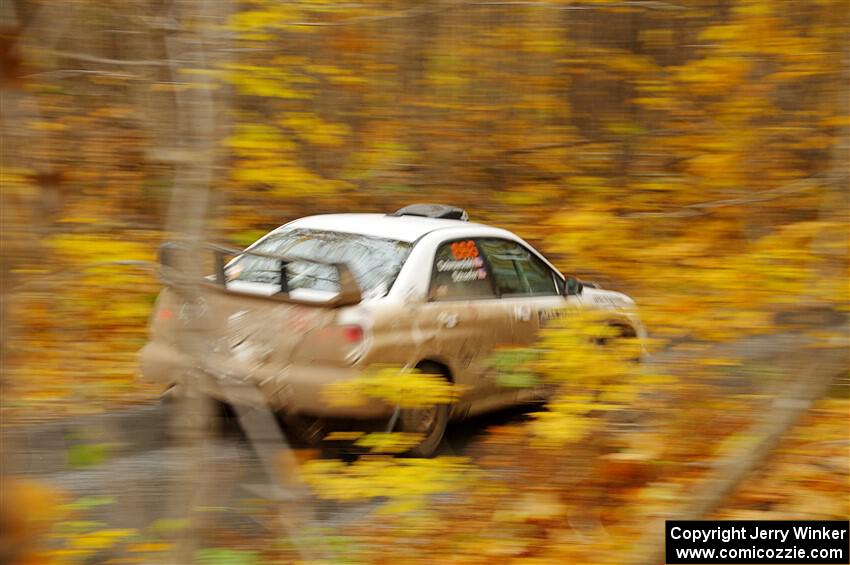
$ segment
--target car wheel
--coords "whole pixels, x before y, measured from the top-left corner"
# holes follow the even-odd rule
[[[234,408],[226,403],[215,399],[208,399],[212,404],[211,409],[207,416],[206,431],[211,438],[230,437],[241,437],[243,433],[236,414]],[[186,419],[193,416],[183,413],[182,399],[179,386],[172,384],[160,395],[159,402],[169,434],[175,435],[175,426],[190,425],[194,423]]]
[[[402,432],[422,434],[424,438],[419,444],[404,454],[409,457],[432,457],[439,446],[448,425],[450,406],[445,403],[428,407],[407,409],[401,409],[395,429]],[[440,367],[426,362],[416,367],[427,374],[439,374],[446,378],[445,371]]]
[[[288,414],[279,415],[283,425],[283,429],[288,433],[289,438],[295,445],[309,447],[313,448],[320,447],[323,439],[327,432],[324,420],[320,418]]]

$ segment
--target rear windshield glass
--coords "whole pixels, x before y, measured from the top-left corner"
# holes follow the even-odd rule
[[[302,288],[324,291],[338,292],[339,288],[336,269],[331,266],[306,262],[310,260],[326,263],[344,263],[351,270],[365,298],[372,298],[385,295],[395,280],[412,247],[410,243],[349,233],[301,229],[290,229],[270,236],[252,250],[260,252],[281,255],[294,260],[287,265],[288,283],[290,290]],[[243,255],[228,266],[228,279],[260,283],[280,284],[280,261],[248,255]],[[308,260],[301,263],[297,259]]]

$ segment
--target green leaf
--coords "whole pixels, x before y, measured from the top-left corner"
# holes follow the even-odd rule
[[[534,374],[526,372],[521,372],[515,373],[503,373],[498,375],[497,381],[500,386],[508,388],[527,388],[535,386],[539,384],[539,379]]]
[[[195,558],[196,563],[203,565],[259,565],[260,561],[257,553],[250,551],[223,549],[202,549],[197,552]]]
[[[109,453],[113,446],[107,443],[100,443],[96,444],[80,444],[70,447],[68,451],[68,461],[69,465],[75,468],[89,467],[99,465],[105,462],[109,458]]]
[[[66,508],[74,510],[86,510],[92,508],[111,504],[115,502],[115,498],[111,496],[106,496],[100,495],[98,496],[90,496],[82,497],[67,505]]]

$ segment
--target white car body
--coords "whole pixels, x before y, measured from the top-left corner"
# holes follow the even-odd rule
[[[646,336],[632,299],[624,294],[587,285],[566,291],[576,279],[568,279],[538,251],[510,231],[467,221],[403,215],[365,214],[333,214],[301,218],[277,228],[249,247],[224,269],[232,268],[241,258],[264,255],[262,260],[282,260],[263,249],[281,241],[321,244],[327,236],[382,259],[384,252],[346,242],[363,236],[376,245],[392,245],[405,250],[394,276],[386,285],[374,285],[345,302],[336,299],[346,293],[339,271],[339,293],[324,289],[291,287],[286,279],[280,285],[228,276],[209,288],[203,299],[218,343],[209,356],[228,374],[243,374],[242,382],[255,382],[272,408],[296,416],[331,419],[377,419],[391,416],[395,408],[378,401],[357,407],[340,407],[327,403],[321,392],[330,383],[355,377],[373,364],[437,368],[448,380],[463,385],[464,395],[444,413],[445,419],[464,417],[532,399],[540,392],[501,388],[488,360],[498,347],[525,347],[533,343],[542,324],[569,305],[606,311],[610,322],[624,328],[628,335]],[[175,383],[175,374],[198,365],[178,350],[174,336],[177,315],[161,316],[162,311],[181,312],[187,308],[170,288],[161,293],[152,325],[152,338],[141,354],[143,375],[168,384]],[[529,293],[502,292],[501,284],[515,275]],[[289,277],[285,261],[280,268],[255,271]],[[474,256],[461,258],[453,246],[459,243]],[[355,328],[354,339],[345,341],[340,330]],[[332,265],[328,257],[313,257],[303,260]],[[423,454],[436,448],[431,435]],[[479,294],[466,296],[463,292],[474,287]],[[437,260],[439,252],[450,259]],[[538,287],[533,295],[530,281]]]

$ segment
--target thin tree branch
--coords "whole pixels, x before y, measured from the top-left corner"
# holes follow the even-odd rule
[[[60,79],[83,75],[90,75],[133,80],[141,79],[140,75],[135,75],[124,73],[94,70],[76,69],[59,69],[52,71],[48,71],[26,75],[22,78],[31,79],[49,79],[51,78]]]
[[[134,60],[114,59],[96,56],[87,54],[75,53],[64,51],[54,51],[53,54],[68,59],[101,64],[127,66],[169,67],[168,61],[146,60]]]
[[[608,4],[561,4],[539,1],[508,0],[500,1],[459,3],[428,8],[424,5],[395,13],[382,15],[360,16],[334,21],[298,21],[282,22],[276,25],[290,26],[330,27],[396,19],[400,19],[435,13],[441,13],[452,10],[488,7],[529,7],[562,11],[567,10],[601,10],[615,8],[637,8],[655,10],[669,10],[686,11],[690,8],[666,2],[654,1],[626,1]]]
[[[482,6],[513,6],[536,7],[558,10],[596,10],[610,8],[622,8],[626,7],[659,10],[672,10],[685,11],[690,8],[666,2],[654,1],[625,1],[616,3],[602,4],[584,4],[580,3],[562,4],[557,4],[549,2],[537,1],[509,0],[499,1],[496,0],[492,1],[477,2],[471,5]]]
[[[568,148],[593,143],[590,141],[576,141],[574,142],[570,142],[548,143],[506,150],[502,153],[506,155],[522,154],[551,149]]]
[[[9,293],[16,293],[33,286],[48,286],[62,281],[66,279],[81,275],[86,270],[111,266],[122,266],[135,267],[146,270],[153,271],[158,270],[158,264],[154,262],[138,260],[116,260],[91,263],[62,271],[49,274],[42,276],[35,280],[31,280],[23,283],[9,290]]]
[[[628,213],[620,216],[626,218],[650,218],[654,217],[683,218],[704,215],[715,209],[724,207],[744,205],[772,200],[786,195],[810,191],[823,187],[822,180],[816,177],[800,179],[774,189],[758,192],[749,196],[691,204],[676,210],[664,212],[640,212]]]
[[[330,27],[348,25],[367,22],[380,21],[406,18],[443,11],[446,7],[438,8],[427,8],[424,6],[417,7],[391,14],[366,16],[359,16],[336,21],[328,21],[324,22],[312,21],[306,21],[284,22],[279,25],[292,26],[313,26],[317,27],[326,26]]]

